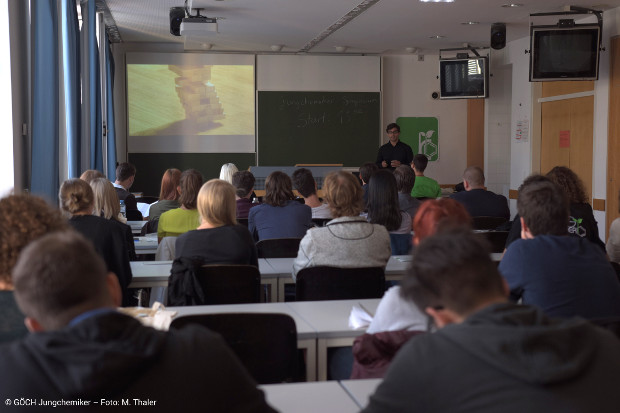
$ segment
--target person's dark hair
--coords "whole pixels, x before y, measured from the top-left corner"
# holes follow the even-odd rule
[[[539,174],[532,174],[524,179],[524,180],[518,189],[518,192],[522,191],[525,187],[531,184],[539,182],[550,182],[549,178],[543,175]]]
[[[425,239],[415,248],[410,268],[401,283],[401,293],[404,298],[412,300],[423,313],[426,308],[447,308],[461,315],[467,315],[487,300],[505,295],[502,278],[497,269],[497,265],[490,258],[491,248],[485,239],[476,235],[467,227],[451,227],[443,230]]]
[[[179,199],[179,203],[187,209],[197,209],[197,197],[203,182],[203,178],[200,172],[195,169],[189,169],[182,172],[180,180],[181,193]]]
[[[107,273],[105,264],[90,242],[77,232],[71,230],[49,234],[33,242],[23,250],[13,272],[16,302],[25,315],[38,321],[45,330],[55,330],[63,327],[78,315],[86,311],[112,304],[106,282]]]
[[[548,172],[546,176],[563,190],[567,196],[569,203],[589,203],[589,198],[586,192],[583,182],[576,173],[569,168],[564,166],[557,166]]]
[[[11,195],[0,199],[0,283],[4,283],[8,287],[12,286],[11,272],[16,263],[20,253],[29,243],[48,233],[69,228],[68,223],[59,210],[53,207],[41,198],[33,195],[19,194],[21,195]]]
[[[568,231],[569,211],[569,205],[566,195],[562,189],[552,182],[546,182],[542,181],[529,184],[519,191],[517,202],[518,213],[524,220],[533,236],[545,234],[552,235],[566,235]]]
[[[333,218],[337,218],[345,216],[359,216],[363,209],[363,191],[356,178],[350,173],[342,170],[328,173],[323,182],[323,191],[331,213]]]
[[[180,184],[181,171],[175,168],[171,168],[166,170],[162,176],[159,200],[178,200],[179,194],[177,189]]]
[[[59,191],[59,200],[61,209],[72,215],[86,211],[94,205],[94,194],[90,185],[85,181],[78,178],[73,178],[63,182]]]
[[[368,216],[371,223],[384,225],[388,231],[394,231],[400,227],[402,219],[399,207],[396,180],[392,172],[385,170],[379,170],[371,176],[369,183],[368,198]]]
[[[234,173],[232,177],[232,184],[236,190],[236,196],[240,198],[246,197],[253,190],[255,183],[255,178],[253,174],[247,170],[243,170]]]
[[[132,176],[136,176],[136,170],[135,166],[129,163],[125,162],[123,162],[118,165],[116,169],[116,180],[119,181],[124,181]]]
[[[379,168],[376,163],[372,163],[371,162],[367,163],[364,163],[359,169],[360,178],[366,183],[368,183],[370,178],[372,174],[379,170]]]
[[[400,126],[396,123],[389,123],[386,128],[386,132],[390,130],[396,128],[400,133]]]
[[[415,154],[413,158],[413,164],[416,170],[420,172],[421,173],[423,173],[426,168],[428,164],[428,158],[426,155],[422,154]]]
[[[401,193],[410,194],[414,186],[415,182],[415,174],[411,168],[407,165],[400,165],[395,169],[393,173],[396,180],[397,187],[397,191]]]
[[[266,178],[265,185],[265,195],[263,200],[266,204],[274,206],[285,206],[289,200],[295,199],[292,190],[292,182],[289,176],[283,172],[279,171],[274,171]]]
[[[315,181],[313,177],[312,173],[309,169],[303,168],[299,168],[294,171],[292,175],[292,179],[294,187],[301,195],[301,196],[305,198],[312,195],[316,193]]]
[[[480,167],[476,166],[471,166],[466,168],[463,175],[463,179],[468,182],[471,187],[477,188],[484,187],[485,181],[484,173]]]

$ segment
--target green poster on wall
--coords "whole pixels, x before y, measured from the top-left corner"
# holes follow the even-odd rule
[[[429,161],[437,161],[439,158],[439,146],[438,121],[436,117],[400,117],[395,121],[401,128],[400,140],[411,146],[414,154],[423,153],[429,158]]]

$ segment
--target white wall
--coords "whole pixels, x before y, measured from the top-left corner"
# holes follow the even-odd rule
[[[462,181],[462,172],[466,168],[467,132],[467,101],[462,99],[444,100],[433,100],[431,94],[435,91],[439,92],[439,81],[437,77],[439,70],[438,55],[424,55],[424,61],[419,62],[417,55],[399,55],[397,56],[384,56],[382,59],[383,125],[393,122],[399,117],[437,117],[439,125],[439,160],[435,162],[430,162],[424,174],[443,184],[455,184]],[[387,137],[384,133],[383,141],[387,143]]]

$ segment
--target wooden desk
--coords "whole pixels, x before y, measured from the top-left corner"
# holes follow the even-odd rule
[[[363,299],[359,300],[310,301],[306,302],[288,302],[287,305],[303,319],[316,330],[317,338],[317,380],[322,381],[327,380],[327,351],[328,347],[336,347],[351,346],[355,338],[363,334],[365,330],[353,330],[348,325],[349,316],[353,305],[360,304],[374,315],[380,300],[381,299]]]
[[[341,380],[340,384],[343,388],[355,402],[358,406],[361,409],[368,405],[370,395],[374,393],[376,389],[382,381],[382,379],[363,379],[361,380]]]
[[[325,413],[338,413],[359,412],[359,407],[341,385],[336,381],[329,381],[329,382],[295,383],[263,385],[259,386],[265,393],[267,402],[274,408],[283,413],[314,413],[318,412]]]
[[[301,317],[285,303],[259,303],[255,304],[238,304],[197,306],[175,307],[169,307],[166,309],[177,312],[176,318],[186,315],[199,314],[238,313],[248,312],[255,313],[281,313],[286,314],[292,317],[296,324],[298,348],[306,350],[306,381],[316,381],[316,330],[306,320]]]

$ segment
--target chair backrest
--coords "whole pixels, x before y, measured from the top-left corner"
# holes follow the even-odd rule
[[[407,255],[411,252],[412,242],[412,234],[395,234],[389,233],[391,250],[392,255]]]
[[[155,260],[158,261],[174,260],[175,256],[175,249],[177,237],[168,236],[163,238],[159,243],[156,252],[155,256]]]
[[[128,221],[142,221],[143,219],[142,213],[138,210],[127,210],[126,213],[126,217]]]
[[[248,227],[248,218],[236,218],[237,223],[246,227]]]
[[[483,237],[491,244],[493,253],[500,253],[504,251],[509,231],[486,231],[484,232],[480,232],[476,235]]]
[[[319,266],[301,269],[298,273],[296,279],[296,301],[305,301],[330,300],[372,298],[381,298],[385,291],[385,276],[383,267],[347,268],[342,268],[326,266]]]
[[[312,218],[312,221],[316,227],[321,227],[325,226],[325,224],[331,220],[333,219],[331,218]]]
[[[142,227],[140,235],[145,236],[146,234],[157,233],[159,218],[159,216],[152,219],[149,219],[143,227]]]
[[[259,258],[296,258],[298,252],[301,239],[299,238],[275,238],[273,239],[266,239],[258,241],[256,245]]]
[[[221,265],[205,265],[196,269],[196,276],[198,281],[202,288],[205,298],[204,304],[226,304],[249,303],[256,303],[260,302],[260,283],[261,281],[259,269],[251,265],[237,265],[223,264]]]
[[[508,221],[508,219],[501,217],[482,216],[472,217],[473,228],[481,230],[493,230]]]
[[[244,365],[248,371],[259,384],[265,384],[297,381],[298,377],[297,360],[297,336],[295,322],[291,317],[285,314],[267,313],[222,313],[216,314],[193,315],[180,317],[173,320],[170,329],[178,329],[188,324],[200,324],[222,335],[229,346]]]
[[[608,317],[606,318],[590,319],[589,322],[593,324],[608,330],[615,334],[620,339],[620,317]]]

